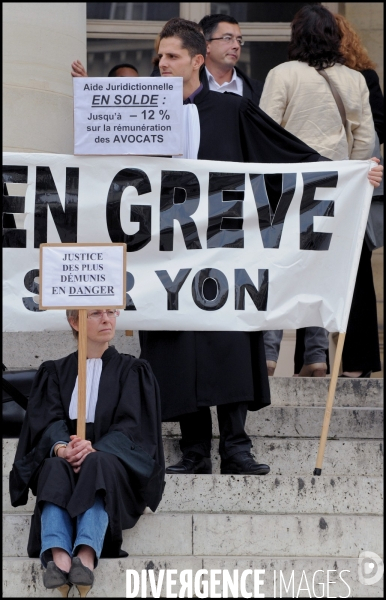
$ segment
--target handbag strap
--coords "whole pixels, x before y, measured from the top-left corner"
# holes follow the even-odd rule
[[[336,102],[341,118],[342,122],[345,127],[346,123],[346,113],[345,108],[340,95],[335,86],[324,69],[318,70],[317,71],[327,82],[330,87],[333,96]]]

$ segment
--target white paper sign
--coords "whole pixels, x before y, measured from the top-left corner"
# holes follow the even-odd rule
[[[183,151],[182,117],[183,101],[183,79],[178,77],[172,79],[157,77],[135,78],[106,77],[104,78],[74,78],[74,154],[103,155],[181,155]]]
[[[87,245],[55,244],[41,244],[40,249],[40,309],[76,308],[107,307],[124,308],[126,304],[126,244]]]
[[[373,189],[366,178],[371,161],[348,161],[293,164],[249,164],[198,160],[139,157],[80,157],[46,154],[4,153],[3,175],[10,195],[26,195],[17,201],[3,197],[4,211],[11,213],[23,205],[24,214],[15,229],[3,230],[3,258],[4,293],[3,322],[5,331],[65,330],[66,322],[60,311],[39,311],[37,295],[39,288],[39,244],[48,242],[107,243],[127,243],[126,309],[122,311],[118,326],[122,329],[244,331],[271,329],[293,329],[319,325],[330,331],[345,331]],[[265,190],[264,174],[282,173],[285,190],[275,211],[270,208]],[[214,279],[217,289],[217,297],[205,299],[205,281]],[[20,187],[23,180],[26,184],[23,193]]]

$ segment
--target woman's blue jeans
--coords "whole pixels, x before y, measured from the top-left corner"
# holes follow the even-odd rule
[[[61,548],[67,552],[71,558],[73,557],[78,546],[83,545],[87,545],[92,547],[96,554],[96,566],[102,550],[104,538],[108,524],[108,515],[105,509],[103,498],[98,494],[95,499],[94,505],[89,509],[76,517],[76,536],[74,544],[72,544],[73,536],[74,521],[70,516],[66,510],[50,502],[45,502],[43,508],[41,516],[41,540],[42,544],[40,558],[44,567],[46,567],[48,561],[53,559],[47,557],[47,551],[53,548]]]

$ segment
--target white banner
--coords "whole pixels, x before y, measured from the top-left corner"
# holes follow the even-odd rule
[[[63,155],[4,153],[3,179],[7,184],[9,197],[4,196],[3,211],[15,215],[17,229],[8,228],[3,231],[4,261],[4,331],[65,330],[68,326],[61,310],[38,311],[39,244],[48,242],[77,243],[127,243],[127,305],[116,324],[121,329],[165,330],[232,330],[293,329],[308,326],[322,326],[331,331],[345,331],[373,188],[366,179],[371,161],[353,161],[288,164],[248,164],[180,159],[131,157],[79,157]],[[283,192],[275,211],[270,210],[266,189],[270,174],[282,174]]]
[[[74,78],[74,154],[82,155],[181,155],[183,151],[182,117],[183,103],[183,81],[180,76],[169,81],[159,77],[135,78],[120,77],[112,78],[97,78]]]

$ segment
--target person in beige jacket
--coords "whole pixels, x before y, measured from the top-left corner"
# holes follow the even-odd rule
[[[292,31],[288,62],[279,65],[269,72],[264,87],[259,107],[279,124],[327,158],[334,160],[358,159],[363,160],[371,158],[374,145],[374,125],[369,100],[369,94],[365,79],[360,73],[344,66],[345,60],[340,50],[340,34],[333,14],[321,5],[306,5],[296,14],[291,25]],[[328,349],[328,331],[319,327],[306,327],[304,340],[305,350],[300,376],[325,376],[327,371],[326,353]],[[268,373],[273,375],[277,362],[283,331],[265,331],[264,336]],[[346,114],[346,126],[343,125],[342,118],[329,84],[318,71],[323,68],[341,97]]]
[[[333,160],[365,160],[370,158],[375,144],[373,119],[369,103],[369,92],[365,79],[359,72],[338,63],[326,69],[328,75],[341,96],[346,112],[346,128],[344,128],[335,100],[328,84],[315,68],[304,62],[292,61],[277,66],[269,72],[264,87],[260,103],[260,107],[279,124],[316,150],[322,155]]]

